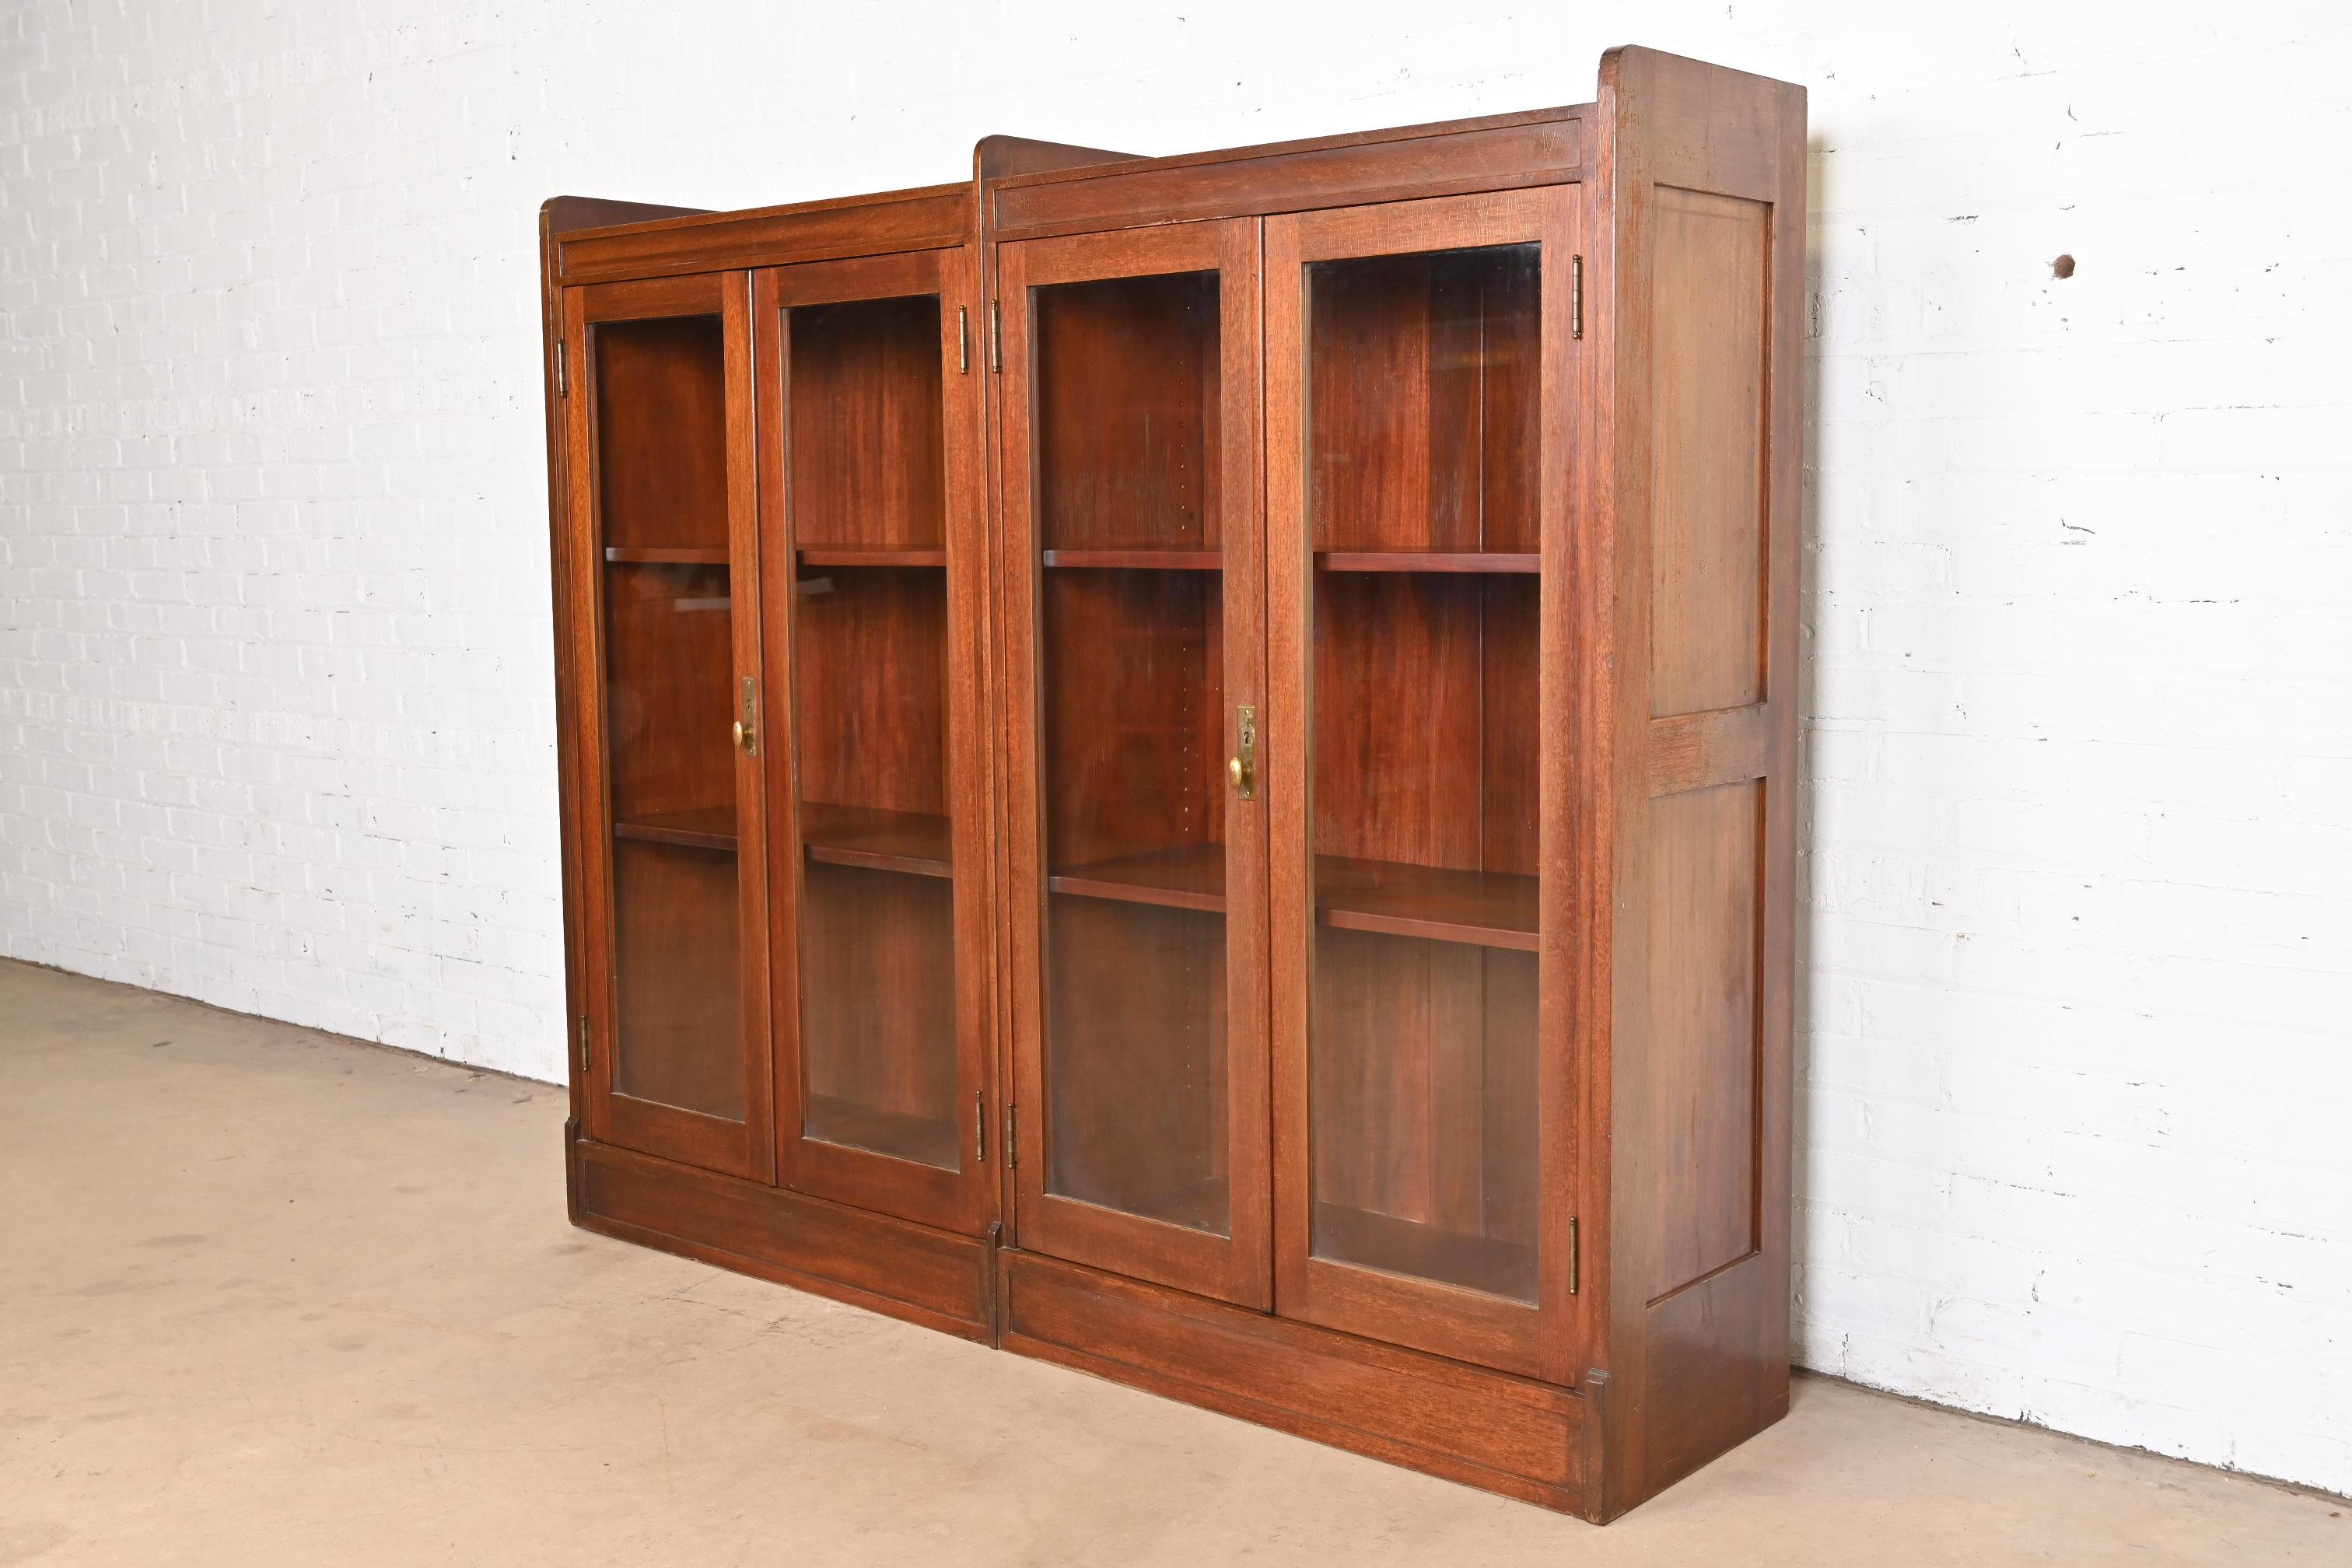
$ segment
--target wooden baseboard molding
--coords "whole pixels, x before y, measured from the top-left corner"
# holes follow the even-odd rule
[[[1247,1310],[1009,1247],[999,1255],[1003,1348],[1423,1472],[1566,1512],[1595,1517],[1586,1481],[1594,1414],[1577,1392]]]
[[[991,1238],[959,1235],[575,1138],[568,1142],[573,1222],[583,1228],[753,1276],[985,1344],[998,1342],[996,1248]]]

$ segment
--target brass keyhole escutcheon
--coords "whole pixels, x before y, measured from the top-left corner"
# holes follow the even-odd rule
[[[1229,783],[1241,799],[1255,799],[1255,766],[1257,740],[1257,729],[1255,705],[1241,705],[1236,708],[1236,754],[1228,760]]]
[[[756,686],[754,679],[747,677],[740,679],[740,717],[732,724],[733,744],[748,754],[756,754]]]

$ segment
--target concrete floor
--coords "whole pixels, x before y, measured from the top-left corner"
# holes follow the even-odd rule
[[[574,1231],[564,1221],[559,1148],[564,1093],[132,990],[0,961],[0,1564],[754,1563],[1522,1564],[2347,1563],[2352,1532],[2344,1504],[2207,1470],[1802,1379],[1788,1421],[1605,1530],[698,1265]]]

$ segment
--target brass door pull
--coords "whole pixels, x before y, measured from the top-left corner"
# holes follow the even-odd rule
[[[741,716],[732,724],[733,743],[746,753],[756,753],[756,686],[754,679],[747,677],[740,679],[740,703]]]
[[[1237,754],[1229,759],[1228,769],[1229,781],[1241,799],[1255,799],[1255,766],[1257,734],[1255,710],[1254,705],[1241,705],[1236,708]]]

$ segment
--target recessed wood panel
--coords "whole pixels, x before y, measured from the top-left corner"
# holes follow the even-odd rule
[[[1651,713],[1664,716],[1740,706],[1763,699],[1766,533],[1765,437],[1771,205],[1765,203],[1660,186],[1651,205]]]
[[[1748,1255],[1759,1246],[1759,900],[1765,783],[1750,781],[1658,798],[1650,804],[1649,1035],[1642,1048],[1650,1105],[1652,1156],[1659,1174],[1652,1219],[1657,1264],[1646,1295],[1654,1300]]]

